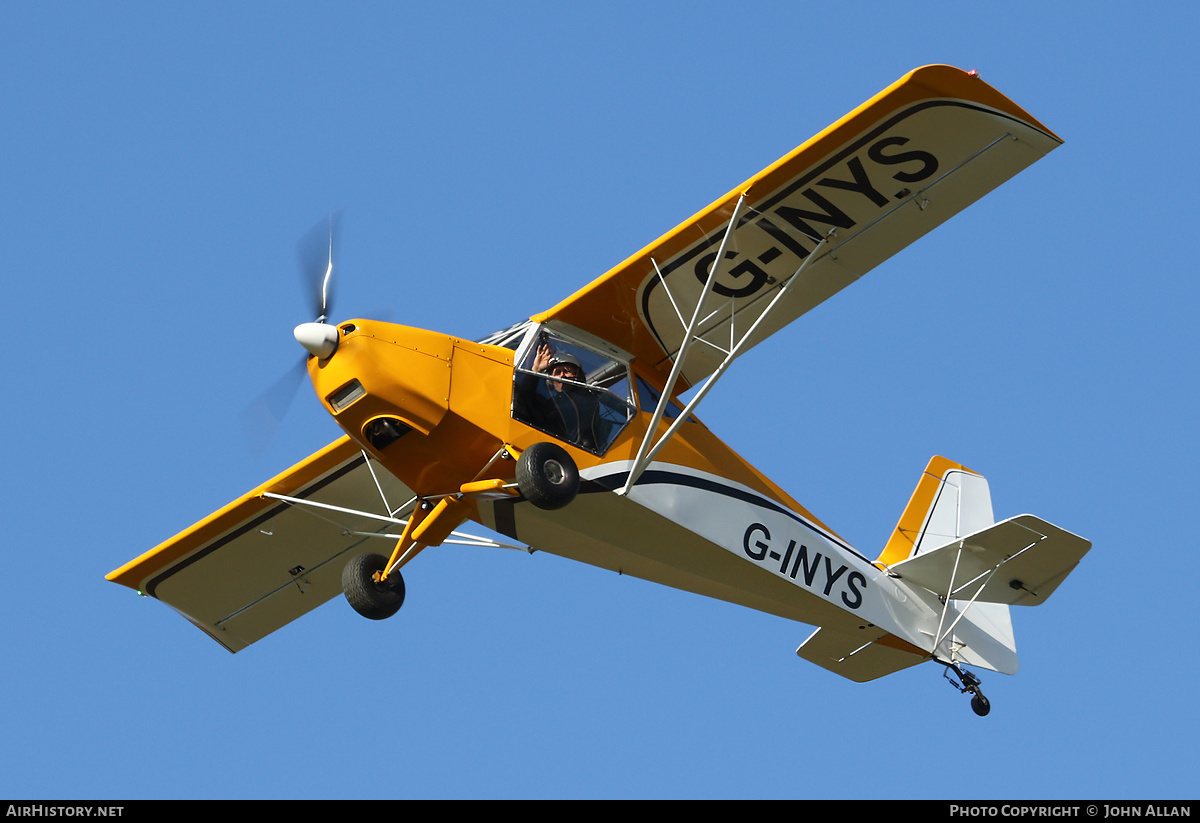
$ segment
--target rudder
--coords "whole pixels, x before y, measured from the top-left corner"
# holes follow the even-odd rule
[[[934,456],[930,460],[896,526],[876,562],[886,567],[941,546],[955,539],[991,526],[995,522],[988,483],[981,474],[941,456]]]

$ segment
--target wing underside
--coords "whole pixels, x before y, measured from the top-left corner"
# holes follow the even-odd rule
[[[746,342],[748,348],[825,300],[1058,146],[1061,140],[1015,104],[976,77],[947,66],[927,66],[909,74],[824,131],[563,302],[533,319],[562,321],[604,338],[667,373],[696,312],[695,340],[684,360],[682,375],[692,386],[716,370],[737,338],[753,325],[778,291],[794,277],[799,278]],[[714,266],[718,267],[709,292],[703,290]]]
[[[408,489],[376,463],[372,465],[348,438],[342,438],[202,521],[108,575],[109,579],[167,603],[233,653],[238,651],[329,600],[341,591],[340,577],[345,560],[356,549],[389,552],[393,544],[367,536],[381,532],[390,524],[342,509],[391,513],[412,497]],[[269,492],[340,510],[296,505],[263,495]]]

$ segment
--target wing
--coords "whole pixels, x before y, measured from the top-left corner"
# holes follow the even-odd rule
[[[751,327],[773,297],[804,266],[799,279],[748,340],[745,349],[796,319],[1059,145],[1062,141],[1034,118],[977,77],[948,66],[929,66],[912,71],[869,101],[561,303],[533,319],[538,322],[555,319],[595,334],[668,373],[696,304],[704,297],[695,336],[708,345],[691,346],[681,375],[693,386],[716,369],[729,351],[731,338]],[[710,294],[702,292],[729,225],[733,225]],[[734,211],[743,192],[746,196],[734,221]],[[832,231],[830,238],[817,250],[817,243]]]
[[[231,652],[238,651],[341,593],[340,573],[350,552],[389,524],[357,514],[307,506],[294,506],[263,494],[278,494],[328,506],[374,511],[395,510],[412,496],[406,487],[376,464],[372,466],[350,439],[345,436],[111,574],[106,578],[168,603]],[[393,545],[378,539],[386,555]]]

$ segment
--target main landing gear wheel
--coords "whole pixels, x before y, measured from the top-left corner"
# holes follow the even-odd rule
[[[570,503],[576,496],[580,483],[579,471],[574,461],[564,449],[552,443],[539,442],[524,450],[517,461],[516,474],[517,487],[521,494],[535,506],[545,510],[559,509]]]
[[[352,608],[362,616],[375,620],[385,619],[395,614],[403,604],[405,597],[405,584],[399,572],[394,572],[381,582],[378,577],[386,567],[388,559],[378,554],[364,554],[351,559],[344,568],[342,576],[342,585],[345,596]]]

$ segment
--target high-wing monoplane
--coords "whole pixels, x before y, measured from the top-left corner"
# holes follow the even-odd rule
[[[326,323],[334,243],[315,276],[317,319],[295,328],[318,400],[346,433],[340,439],[114,572],[107,578],[168,603],[231,652],[242,649],[340,593],[365,617],[382,620],[399,610],[406,592],[401,572],[424,548],[459,543],[536,549],[817,626],[796,654],[854,681],[867,681],[925,661],[936,661],[981,715],[990,709],[971,666],[1014,674],[1018,664],[1009,606],[1042,604],[1088,551],[1091,543],[1030,514],[995,521],[987,482],[981,474],[940,456],[929,461],[890,539],[875,559],[855,548],[724,444],[695,417],[696,407],[738,357],[1060,145],[1057,135],[975,75],[943,65],[917,69],[557,305],[479,341],[368,319]],[[471,520],[505,539],[477,538],[460,531]]]

